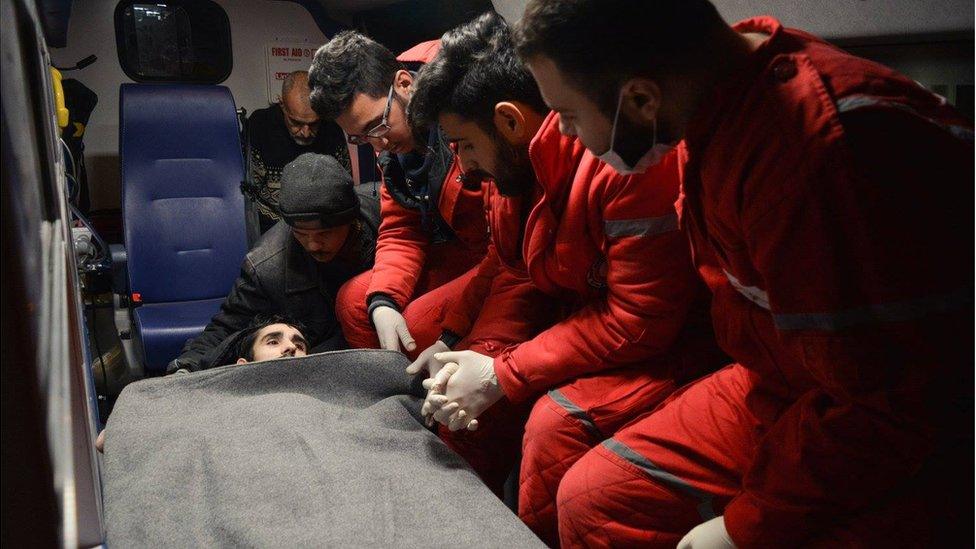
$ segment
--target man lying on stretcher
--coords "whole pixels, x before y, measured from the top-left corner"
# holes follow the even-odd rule
[[[241,364],[292,357],[303,357],[307,355],[308,347],[307,339],[304,334],[304,325],[281,315],[256,316],[248,327],[229,336],[208,355],[203,359],[204,369],[233,364]],[[96,447],[100,452],[104,450],[105,431],[101,430],[96,440]],[[176,373],[188,373],[188,370],[180,370]]]

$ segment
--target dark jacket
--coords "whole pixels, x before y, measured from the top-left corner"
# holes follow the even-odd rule
[[[357,226],[336,258],[325,264],[318,263],[306,252],[292,235],[288,225],[281,221],[261,237],[244,259],[240,275],[229,295],[202,334],[186,343],[180,356],[168,365],[167,373],[183,368],[194,371],[210,367],[207,354],[229,336],[246,327],[256,315],[283,314],[304,324],[308,340],[313,353],[341,349],[346,345],[334,312],[335,297],[341,285],[352,277],[372,267],[380,216],[378,199],[372,196],[371,185],[363,185],[356,188],[360,199],[361,215]]]

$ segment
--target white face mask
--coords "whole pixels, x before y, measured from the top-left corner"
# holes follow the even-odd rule
[[[675,145],[671,144],[662,144],[657,142],[657,132],[656,117],[653,123],[653,140],[651,148],[642,155],[635,165],[631,166],[614,150],[617,124],[619,119],[623,96],[623,90],[620,91],[618,101],[611,132],[611,139],[608,151],[596,156],[601,160],[611,166],[614,170],[623,175],[638,174],[645,172],[647,168],[657,164],[670,152],[674,149]]]

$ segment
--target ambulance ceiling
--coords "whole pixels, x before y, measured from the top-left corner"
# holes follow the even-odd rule
[[[730,21],[757,14],[769,14],[778,17],[787,25],[798,27],[829,38],[898,37],[905,38],[938,35],[964,35],[971,40],[974,18],[974,0],[890,0],[883,2],[838,2],[834,0],[814,0],[786,3],[776,0],[713,0],[723,14]],[[464,20],[460,18],[485,6],[492,6],[509,20],[519,19],[527,0],[284,0],[298,3],[306,7],[326,36],[346,27],[374,27],[378,32],[392,35],[403,34],[403,42],[419,41],[436,37],[445,30]],[[52,47],[65,47],[72,0],[35,0],[47,43]],[[394,48],[399,44],[387,44]]]
[[[787,25],[805,30],[830,39],[842,39],[886,38],[898,42],[910,42],[939,37],[954,39],[971,38],[974,26],[974,0],[846,0],[807,0],[788,2],[781,0],[712,0],[727,21],[733,22],[757,15],[772,15]],[[510,21],[519,19],[528,0],[492,0],[496,10]]]
[[[829,39],[840,40],[859,38],[886,38],[892,41],[913,41],[940,36],[952,38],[971,38],[974,19],[974,0],[889,0],[869,2],[864,0],[843,2],[835,0],[808,0],[784,3],[780,0],[712,0],[727,21],[735,21],[757,15],[768,14],[778,18],[786,25],[798,28]]]
[[[491,0],[288,0],[301,4],[309,11],[324,34],[329,37],[341,28],[354,28],[363,32],[395,51],[402,51],[420,42],[440,37],[443,33],[485,11],[494,9]]]
[[[386,33],[393,37],[402,33],[404,43],[413,43],[437,37],[446,30],[470,18],[470,14],[492,9],[490,0],[283,0],[294,2],[304,6],[312,15],[323,32],[328,36],[343,28],[353,27],[357,28],[374,27],[377,33]],[[38,12],[48,45],[57,48],[65,47],[72,0],[36,0]],[[386,44],[394,50],[400,44]]]

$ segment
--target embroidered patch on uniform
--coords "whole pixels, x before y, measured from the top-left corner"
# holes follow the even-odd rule
[[[607,288],[607,283],[608,265],[604,257],[599,257],[592,265],[587,274],[587,283],[594,288],[603,289]]]

